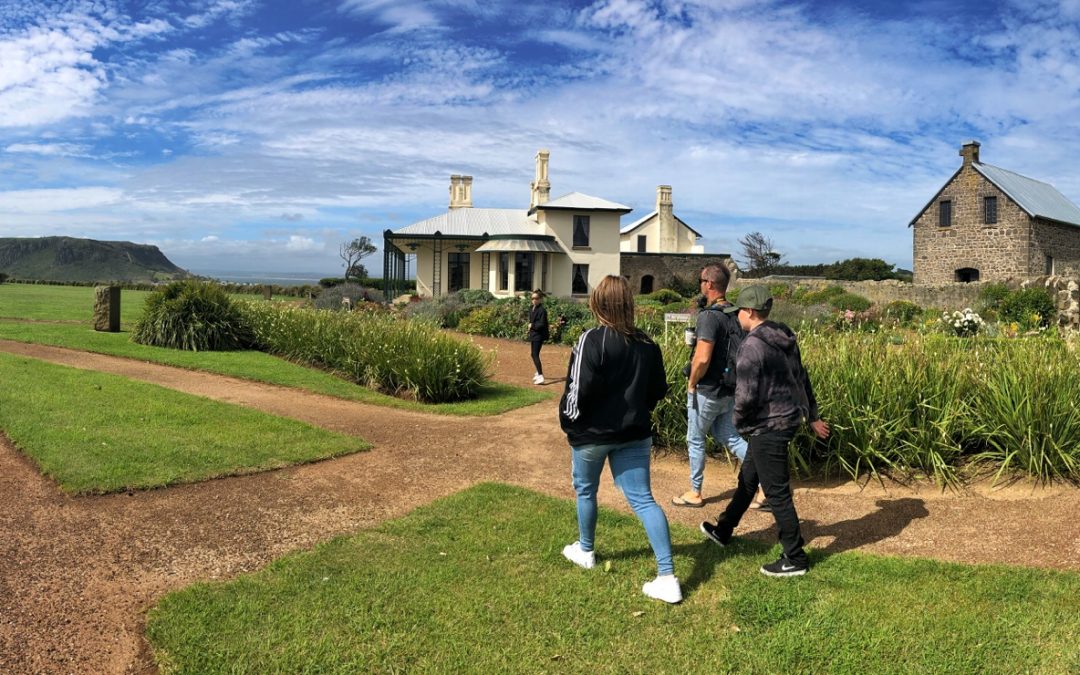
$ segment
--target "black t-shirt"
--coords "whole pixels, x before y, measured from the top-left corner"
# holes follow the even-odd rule
[[[705,308],[698,313],[696,325],[697,340],[711,342],[713,346],[713,356],[710,361],[706,372],[698,382],[697,389],[701,394],[710,398],[716,399],[732,395],[732,391],[723,385],[724,371],[726,367],[726,358],[724,358],[728,343],[728,325],[719,308],[725,305],[711,305],[717,309]]]

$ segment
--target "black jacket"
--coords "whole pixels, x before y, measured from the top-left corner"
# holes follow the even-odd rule
[[[527,338],[529,342],[538,341],[545,341],[549,339],[549,324],[547,311],[544,305],[541,303],[530,308],[529,317],[529,328]]]
[[[750,332],[742,342],[737,355],[737,377],[733,421],[739,433],[744,436],[752,436],[763,432],[789,429],[819,419],[817,404],[808,375],[803,367],[795,334],[785,325],[767,320]]]
[[[659,347],[643,333],[638,332],[636,339],[629,339],[607,326],[587,330],[579,339],[572,352],[559,414],[561,425],[571,446],[623,442],[643,439],[652,436],[651,413],[657,402],[664,397],[668,389],[662,355]]]

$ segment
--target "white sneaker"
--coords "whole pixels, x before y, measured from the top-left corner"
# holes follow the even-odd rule
[[[574,543],[564,547],[562,553],[565,558],[575,564],[585,569],[590,569],[594,567],[595,563],[595,556],[593,551],[585,551],[581,549],[580,542],[576,541]]]
[[[545,383],[544,375],[539,374],[535,374],[532,382],[536,385],[541,385]]]
[[[644,584],[641,591],[648,597],[673,604],[681,602],[683,598],[679,581],[674,575],[664,575]]]

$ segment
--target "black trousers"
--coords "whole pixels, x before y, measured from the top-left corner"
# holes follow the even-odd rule
[[[805,551],[798,518],[792,497],[788,459],[788,447],[798,428],[766,432],[749,438],[747,456],[741,468],[735,493],[727,507],[718,519],[718,527],[734,530],[749,507],[760,483],[777,524],[784,555],[795,564],[808,564],[808,559]]]
[[[535,367],[536,373],[543,375],[542,365],[539,356],[543,341],[541,340],[533,340],[531,343],[531,357]]]

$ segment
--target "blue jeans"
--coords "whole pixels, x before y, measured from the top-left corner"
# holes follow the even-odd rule
[[[577,498],[577,508],[580,547],[585,551],[593,551],[597,512],[596,497],[605,460],[609,461],[614,481],[643,525],[657,561],[658,575],[673,574],[674,570],[668,522],[665,514],[655,501],[651,492],[650,466],[652,438],[620,443],[583,445],[572,448],[572,476]]]
[[[710,432],[716,441],[724,444],[741,462],[746,462],[747,442],[736,431],[733,421],[734,398],[729,396],[718,399],[712,399],[698,392],[688,395],[688,419],[687,440],[690,468],[690,482],[693,490],[700,493],[703,481],[706,441],[707,436]]]

